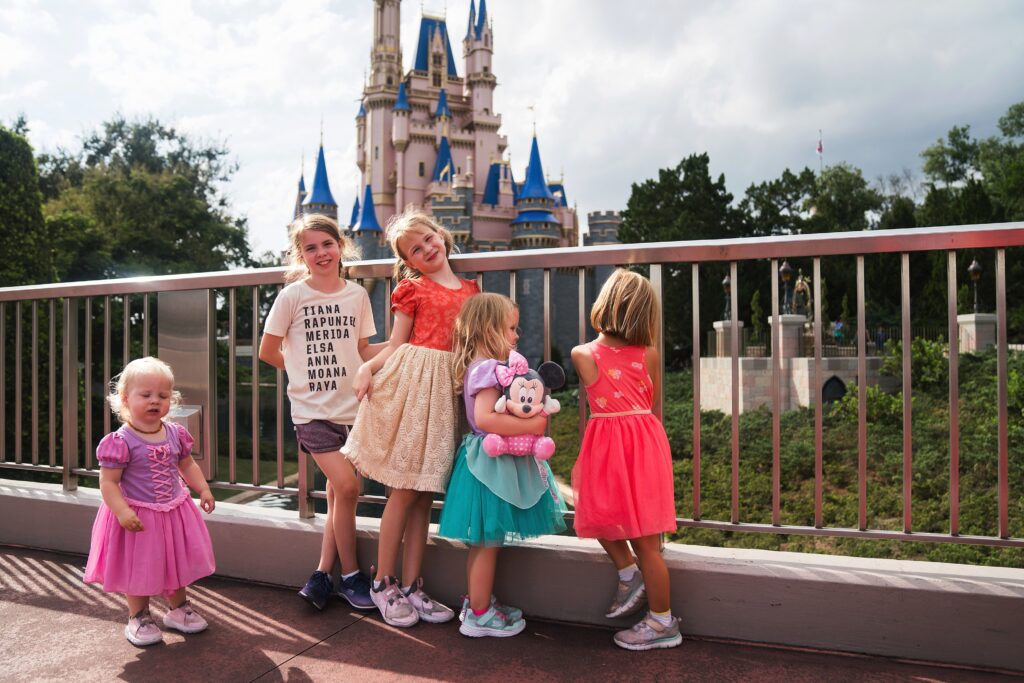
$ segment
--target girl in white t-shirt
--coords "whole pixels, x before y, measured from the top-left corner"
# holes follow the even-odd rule
[[[376,608],[369,595],[370,581],[358,568],[355,533],[355,513],[360,487],[353,465],[340,453],[359,407],[351,382],[361,363],[375,354],[368,338],[376,333],[367,290],[344,278],[344,260],[357,259],[357,250],[350,240],[340,233],[337,223],[328,216],[313,214],[300,217],[290,227],[290,269],[285,276],[286,286],[278,295],[265,322],[258,358],[287,372],[292,419],[301,450],[309,452],[327,478],[328,510],[318,567],[299,594],[320,611],[324,608],[333,590],[331,573],[337,556],[341,561],[341,577],[337,592],[355,608],[369,610]]]

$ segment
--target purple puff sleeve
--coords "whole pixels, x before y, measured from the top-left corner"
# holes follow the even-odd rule
[[[464,393],[468,399],[473,399],[481,390],[489,388],[499,388],[495,373],[495,369],[499,361],[492,359],[487,359],[470,366],[467,372],[464,384]]]
[[[130,460],[130,450],[127,443],[124,438],[120,433],[115,431],[105,436],[98,444],[96,454],[98,463],[101,467],[121,469],[125,468],[128,464]]]
[[[180,451],[177,458],[180,460],[190,456],[193,450],[194,440],[189,431],[182,425],[175,423],[165,423],[165,427],[176,429],[180,446]]]

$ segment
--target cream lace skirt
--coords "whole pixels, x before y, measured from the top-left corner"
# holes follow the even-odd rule
[[[441,492],[446,490],[457,444],[458,417],[452,353],[405,344],[398,349],[374,377],[370,397],[361,402],[354,425],[342,450],[361,474],[394,488]]]

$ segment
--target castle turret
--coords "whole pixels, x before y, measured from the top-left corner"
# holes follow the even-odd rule
[[[357,141],[356,151],[357,149],[357,165],[361,172],[365,174],[366,170],[366,109],[361,101],[356,117]]]
[[[300,178],[298,184],[297,196],[293,214],[293,220],[299,218],[302,214],[302,204],[308,193],[305,188],[304,177],[304,173],[300,171]]]
[[[323,147],[322,142],[319,149],[312,189],[305,198],[302,204],[302,214],[318,213],[325,214],[337,220],[337,206],[330,189],[327,173]]]
[[[537,140],[535,135],[532,144],[529,164],[524,182],[519,190],[516,205],[517,216],[512,222],[512,243],[514,248],[543,248],[559,246],[561,234],[561,225],[554,215],[555,199],[545,179],[539,153]]]
[[[371,51],[371,63],[370,86],[378,86],[393,87],[401,80],[402,58],[400,44],[400,0],[374,0],[374,33]]]
[[[359,218],[360,208],[360,204],[358,194],[354,200],[352,211],[349,222],[348,227],[353,230],[357,223]]]

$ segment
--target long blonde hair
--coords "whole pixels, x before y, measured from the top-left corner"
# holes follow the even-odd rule
[[[620,268],[614,271],[602,288],[591,310],[590,321],[596,331],[619,338],[630,345],[650,346],[654,344],[659,314],[656,294],[650,282],[640,274]]]
[[[338,242],[340,254],[339,271],[339,277],[344,277],[345,271],[344,262],[358,260],[360,255],[359,251],[350,238],[342,234],[336,221],[328,216],[321,214],[309,214],[301,216],[292,222],[289,227],[289,240],[290,246],[287,255],[287,262],[288,268],[284,278],[286,283],[290,283],[300,280],[309,274],[308,269],[302,258],[302,236],[308,230],[313,230],[324,233]]]
[[[408,265],[405,259],[406,255],[402,254],[398,245],[400,238],[410,232],[432,231],[440,236],[445,244],[446,258],[450,257],[453,249],[454,239],[451,233],[423,211],[410,208],[401,213],[394,215],[388,222],[386,228],[386,234],[389,245],[396,257],[393,274],[395,280],[411,279],[421,277],[422,273]]]
[[[482,293],[471,297],[464,303],[455,321],[453,332],[453,350],[456,381],[456,390],[461,393],[466,369],[477,356],[502,360],[507,360],[512,347],[508,342],[505,332],[509,318],[518,307],[512,300],[505,296],[494,293]]]
[[[171,367],[166,363],[154,357],[148,356],[129,362],[119,374],[112,379],[108,388],[107,402],[114,415],[123,423],[128,423],[131,419],[131,415],[127,405],[127,394],[131,389],[132,384],[138,379],[145,376],[158,375],[167,380],[171,391],[170,405],[172,409],[180,404],[181,398],[180,392],[174,390],[174,376]]]

